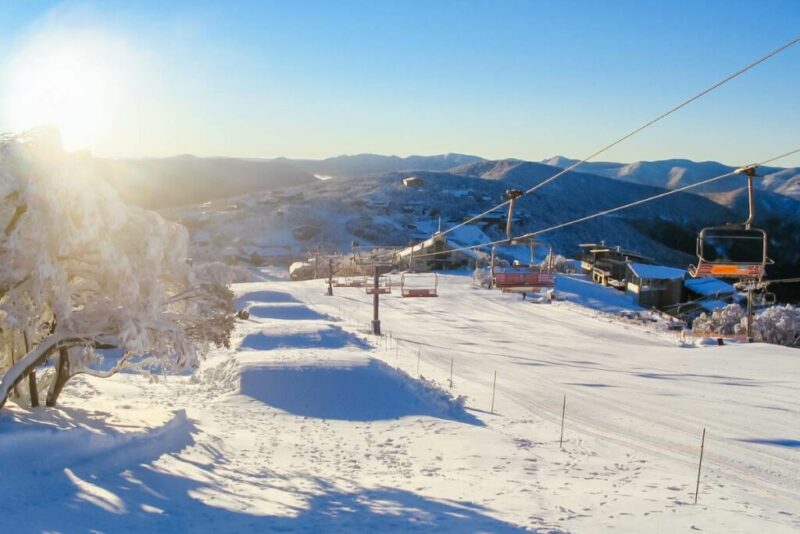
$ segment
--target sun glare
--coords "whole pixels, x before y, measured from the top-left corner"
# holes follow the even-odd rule
[[[120,105],[122,58],[119,46],[99,35],[40,35],[21,47],[11,64],[9,75],[10,90],[4,106],[7,119],[16,131],[49,124],[59,129],[65,148],[72,150],[93,147],[112,123]]]

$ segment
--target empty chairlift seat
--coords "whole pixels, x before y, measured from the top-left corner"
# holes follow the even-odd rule
[[[535,293],[555,287],[555,278],[553,272],[544,272],[534,271],[530,269],[497,269],[494,273],[494,286],[499,288],[504,292]]]
[[[435,273],[404,273],[401,277],[401,297],[438,297],[438,275]]]
[[[374,279],[370,277],[365,277],[364,282],[365,280],[365,288],[366,294],[390,294],[392,291],[391,279],[387,276],[379,276],[377,288],[374,283]]]
[[[366,282],[365,277],[361,276],[355,277],[342,277],[335,279],[333,285],[336,287],[353,287],[357,288],[364,287]]]
[[[700,233],[697,240],[697,247],[698,265],[689,267],[689,274],[694,277],[702,277],[711,276],[719,278],[754,279],[759,279],[764,276],[766,264],[771,263],[767,256],[767,235],[763,230],[755,228],[746,228],[736,225],[705,228]]]

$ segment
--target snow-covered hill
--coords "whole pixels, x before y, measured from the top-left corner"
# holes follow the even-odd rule
[[[232,350],[214,353],[193,376],[166,376],[155,382],[126,373],[107,379],[77,377],[66,387],[60,409],[0,411],[0,469],[6,482],[0,502],[0,526],[4,532],[273,532],[609,532],[796,532],[800,527],[800,486],[795,429],[800,426],[796,402],[800,389],[796,350],[767,345],[692,346],[657,328],[622,323],[601,312],[627,306],[616,291],[566,277],[556,283],[571,301],[537,305],[501,292],[471,289],[468,276],[443,275],[437,299],[404,299],[392,294],[381,299],[381,320],[390,338],[375,339],[358,331],[371,317],[371,298],[358,289],[337,289],[334,297],[324,297],[321,282],[267,281],[236,286],[239,306],[250,309],[250,319],[238,324]],[[702,430],[707,430],[698,505],[693,504]],[[562,408],[566,396],[563,446],[559,446]]]
[[[391,173],[375,177],[326,180],[276,193],[253,194],[205,206],[166,211],[166,215],[182,222],[192,229],[198,257],[212,259],[224,254],[247,258],[254,252],[263,257],[305,254],[319,245],[328,250],[348,250],[352,239],[367,244],[403,246],[412,241],[427,238],[436,230],[440,216],[444,227],[451,226],[499,201],[508,188],[526,189],[559,170],[539,164],[521,163],[499,171],[490,169],[482,174],[470,166],[459,168],[472,176],[447,172],[415,171],[413,175],[423,180],[422,187],[405,187],[402,181],[409,173]],[[693,235],[701,226],[732,220],[736,216],[727,209],[697,195],[679,194],[640,208],[542,236],[562,254],[575,253],[579,243],[603,240],[640,251],[656,258],[679,265],[688,264],[690,255],[665,245],[663,233],[684,232],[692,247]],[[518,202],[517,214],[521,217],[516,231],[534,231],[606,208],[653,195],[661,190],[646,186],[628,185],[622,188],[616,180],[579,173],[570,174]],[[468,236],[453,236],[463,244],[469,245],[501,236],[500,226],[479,225],[481,230]],[[475,167],[483,169],[487,163],[476,163]]]
[[[345,155],[318,160],[308,159],[295,159],[279,158],[275,161],[282,161],[312,174],[325,177],[351,177],[382,174],[390,172],[405,171],[444,171],[461,165],[483,161],[480,157],[468,155],[451,153],[442,155],[424,156],[413,155],[405,157],[371,154]]]
[[[583,164],[578,168],[584,172],[621,180],[628,182],[672,189],[684,186],[733,171],[738,167],[711,161],[699,162],[683,159],[672,159],[657,161],[640,161],[632,163],[590,162]],[[763,176],[756,181],[758,188],[773,192],[800,201],[800,168],[782,168],[763,166],[759,171]],[[727,192],[742,187],[743,179],[733,178],[712,183],[698,188],[698,192],[711,193]],[[578,161],[561,156],[556,156],[542,162],[560,168],[568,167]]]
[[[155,209],[192,204],[224,198],[254,191],[264,191],[312,183],[318,181],[313,175],[280,161],[227,158],[201,158],[189,155],[167,158],[125,159],[92,159],[97,175],[105,177],[118,191],[127,203]]]

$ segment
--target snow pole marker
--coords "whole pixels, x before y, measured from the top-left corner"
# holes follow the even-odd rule
[[[496,383],[497,373],[496,369],[494,373],[493,386],[492,394],[491,411],[490,409],[491,414],[494,414],[495,395],[496,387]]]
[[[451,358],[450,375],[449,383],[449,387],[452,391],[453,385],[453,371],[454,359],[452,356]]]
[[[696,505],[698,500],[699,488],[703,456],[704,449],[704,445],[706,430],[707,429],[703,428],[701,443],[700,458],[698,468],[695,496],[694,503]]]
[[[566,398],[566,394],[564,394],[562,408],[561,428],[560,441],[560,448],[563,448],[563,444],[564,422],[565,414]]]
[[[418,354],[417,371],[417,375],[420,376],[420,370],[421,350],[421,345],[418,345]]]

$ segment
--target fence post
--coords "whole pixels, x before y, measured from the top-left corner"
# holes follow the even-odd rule
[[[706,429],[704,428],[703,430],[701,444],[700,458],[698,468],[696,487],[695,495],[694,504],[697,504],[698,499],[699,487],[704,449],[704,445]]]
[[[566,399],[566,394],[564,394],[562,408],[561,430],[560,437],[560,448],[563,448],[563,444],[564,422],[565,413]]]
[[[496,388],[496,381],[497,373],[496,371],[494,372],[492,398],[491,409],[490,411],[492,415],[493,413],[494,415],[495,394]]]

